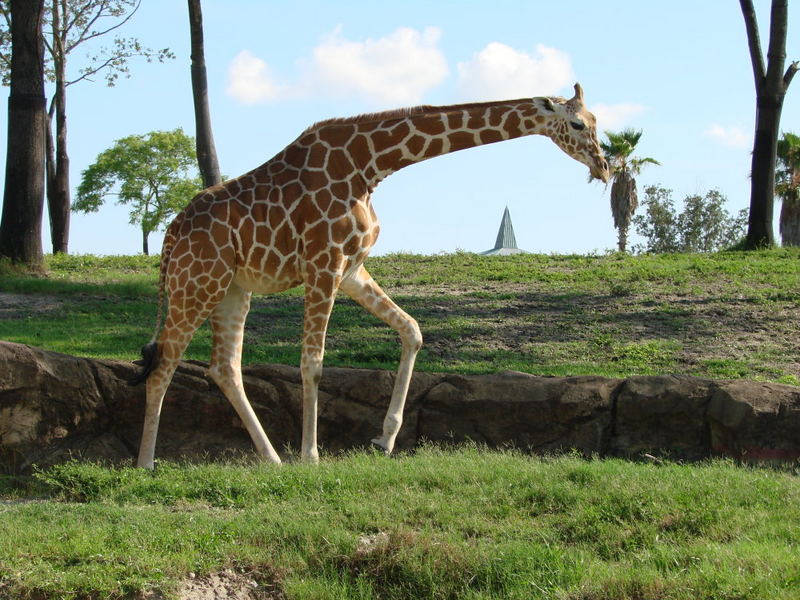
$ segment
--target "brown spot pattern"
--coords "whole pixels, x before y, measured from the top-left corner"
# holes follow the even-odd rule
[[[397,307],[369,276],[362,265],[381,230],[371,202],[371,192],[383,178],[407,165],[445,153],[535,133],[546,135],[574,158],[591,166],[603,163],[592,116],[584,107],[576,86],[576,100],[550,99],[554,110],[544,110],[545,102],[528,100],[467,104],[448,107],[424,107],[328,121],[313,126],[276,156],[251,172],[199,193],[177,217],[166,233],[161,266],[163,283],[168,300],[168,312],[159,339],[159,362],[148,380],[148,426],[152,426],[151,401],[162,398],[178,360],[199,324],[210,317],[214,329],[211,374],[234,404],[247,403],[238,372],[244,324],[251,292],[275,292],[304,282],[306,288],[305,329],[302,358],[305,403],[315,404],[327,323],[336,293],[340,286],[368,310],[396,328],[402,337],[406,367],[422,342],[416,322]],[[304,421],[303,456],[316,455],[315,430]],[[252,423],[247,426],[261,454],[275,453],[262,433],[253,430]],[[380,440],[391,448],[400,420],[395,414],[394,431],[388,426]],[[568,119],[580,114],[587,127],[579,133],[568,126]],[[411,368],[400,367],[407,386]],[[313,440],[306,441],[308,431],[314,433]]]

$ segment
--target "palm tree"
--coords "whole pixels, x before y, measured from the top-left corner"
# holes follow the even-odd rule
[[[778,168],[776,172],[776,192],[782,202],[779,226],[783,246],[800,246],[800,136],[786,132],[778,142],[777,149]]]
[[[618,133],[606,131],[607,141],[601,142],[601,146],[605,154],[610,168],[612,181],[611,190],[611,208],[615,227],[618,231],[618,247],[620,252],[626,252],[628,230],[634,213],[638,205],[638,200],[635,176],[638,176],[643,166],[648,163],[659,165],[658,161],[649,157],[639,158],[632,155],[642,135],[642,130],[626,129]]]

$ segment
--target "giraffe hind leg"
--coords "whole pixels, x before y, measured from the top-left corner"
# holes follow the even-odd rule
[[[233,406],[251,437],[258,453],[267,460],[279,464],[281,460],[269,440],[245,393],[241,372],[241,363],[245,320],[249,310],[251,293],[245,291],[233,282],[229,288],[225,297],[214,309],[209,318],[213,337],[211,362],[209,370],[210,375]]]
[[[163,400],[175,371],[185,350],[197,329],[208,317],[213,307],[217,305],[224,295],[224,288],[217,287],[209,293],[205,290],[196,289],[190,294],[183,290],[171,290],[169,311],[164,326],[159,335],[157,343],[148,344],[148,351],[151,355],[150,372],[146,379],[146,403],[145,416],[137,463],[140,467],[153,468],[156,440]]]
[[[184,326],[179,328],[173,325],[173,320],[169,318],[159,338],[159,342],[156,348],[158,358],[154,360],[155,366],[146,381],[146,402],[145,415],[137,462],[137,466],[152,469],[154,465],[155,446],[161,411],[165,394],[184,351],[197,327],[202,323],[203,318],[190,326]]]

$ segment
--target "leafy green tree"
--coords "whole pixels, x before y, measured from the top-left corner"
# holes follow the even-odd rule
[[[782,243],[785,246],[800,246],[800,136],[788,132],[778,141],[777,148],[778,168],[776,174],[776,192],[782,202],[779,225]]]
[[[658,254],[680,252],[680,237],[674,203],[672,196],[672,190],[657,186],[647,186],[645,190],[645,195],[642,205],[645,215],[639,214],[633,217],[632,221],[638,234],[646,239],[646,246],[636,246],[635,250]]]
[[[643,166],[647,164],[661,164],[651,157],[634,157],[633,153],[642,135],[642,130],[626,129],[618,133],[606,131],[607,140],[600,143],[610,167],[612,183],[611,188],[611,209],[615,227],[618,231],[618,248],[620,252],[626,252],[628,232],[632,218],[638,205],[638,197],[635,176],[639,175]]]
[[[646,242],[645,246],[637,246],[637,250],[653,253],[692,252],[711,252],[733,246],[745,236],[747,221],[747,209],[742,210],[733,218],[724,207],[727,200],[718,190],[710,190],[704,195],[689,195],[684,199],[682,212],[676,212],[671,190],[658,186],[648,186],[645,190],[645,197],[642,203],[645,213],[634,216],[633,223],[638,234],[645,238]]]
[[[42,40],[45,48],[45,73],[48,80],[54,84],[48,112],[48,126],[46,132],[46,165],[47,197],[53,252],[68,252],[70,202],[69,161],[67,146],[67,119],[66,100],[68,87],[82,81],[91,81],[97,76],[104,75],[107,85],[112,86],[120,76],[129,76],[129,61],[135,57],[161,61],[175,57],[169,49],[153,50],[144,47],[134,38],[115,37],[112,44],[87,57],[81,69],[68,71],[68,56],[85,43],[116,32],[132,18],[141,4],[141,0],[44,0]],[[5,84],[9,75],[10,59],[8,31],[11,27],[11,14],[9,10],[9,0],[0,0],[0,14],[5,18],[0,21],[0,74]],[[55,124],[55,140],[52,132]]]
[[[117,140],[113,146],[99,154],[95,162],[82,172],[82,179],[77,191],[77,198],[72,210],[86,213],[98,211],[109,196],[117,196],[117,204],[130,204],[130,223],[140,226],[142,234],[142,250],[145,255],[149,253],[148,236],[160,226],[167,224],[175,214],[181,210],[202,187],[197,171],[194,137],[188,136],[180,128],[172,131],[156,131],[143,135],[133,135]]]
[[[717,190],[709,190],[703,197],[698,194],[687,196],[684,200],[684,208],[682,212],[677,218],[677,226],[680,233],[680,239],[682,251],[687,252],[711,252],[732,246],[744,237],[747,220],[747,210],[743,209],[736,217],[732,217],[724,207],[728,200]]]

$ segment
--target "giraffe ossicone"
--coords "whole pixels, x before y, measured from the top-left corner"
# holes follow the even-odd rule
[[[362,265],[379,234],[379,224],[371,202],[372,190],[388,175],[408,165],[462,149],[537,134],[549,137],[565,152],[588,167],[591,177],[607,182],[610,173],[597,139],[595,118],[584,106],[582,89],[576,84],[574,98],[545,97],[433,107],[426,106],[325,121],[313,125],[273,158],[248,173],[200,192],[173,221],[165,234],[160,265],[158,318],[154,338],[143,350],[144,369],[135,382],[146,381],[146,412],[137,465],[152,469],[163,398],[182,355],[197,328],[208,319],[213,335],[209,374],[235,408],[261,457],[279,464],[280,460],[245,395],[241,372],[243,333],[252,293],[270,293],[305,285],[301,367],[303,393],[302,458],[317,462],[317,403],[327,326],[338,289],[397,331],[401,341],[400,362],[382,432],[372,442],[390,454],[402,423],[403,409],[416,357],[423,341],[417,322],[393,302]],[[161,316],[165,298],[167,309],[163,324]]]

